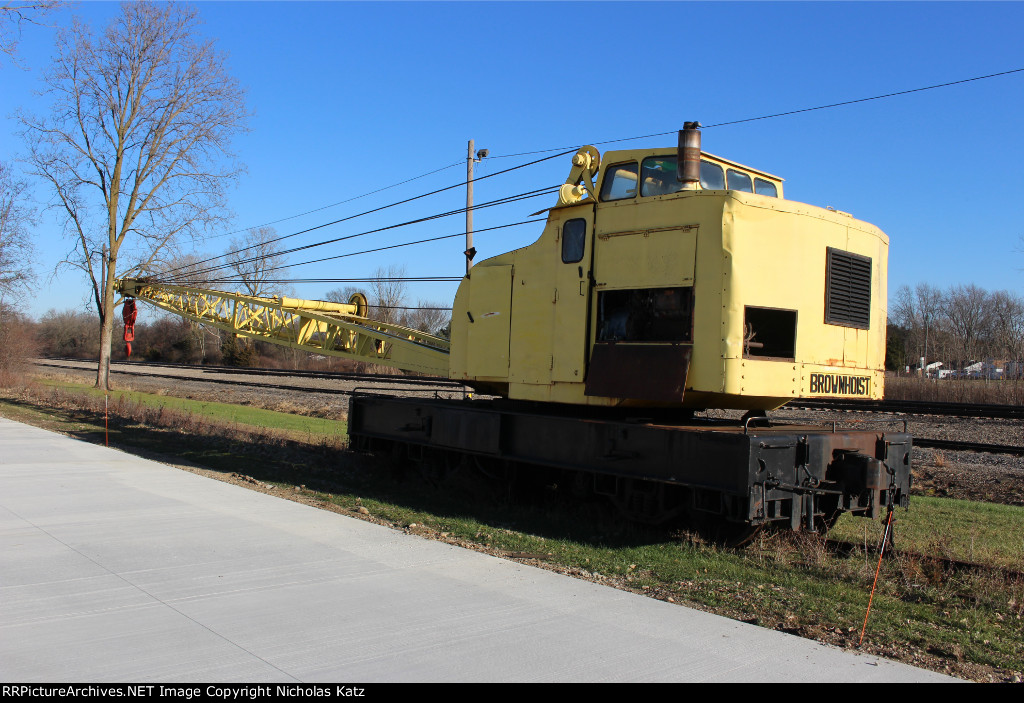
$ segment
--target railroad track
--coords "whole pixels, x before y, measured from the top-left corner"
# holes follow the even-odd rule
[[[966,451],[999,454],[1006,454],[1016,456],[1024,456],[1024,447],[1007,445],[999,445],[949,440],[921,438],[915,437],[913,441],[915,446],[925,448],[940,449],[954,451]]]
[[[315,388],[275,383],[256,383],[239,380],[214,378],[213,374],[303,378],[370,383],[382,383],[403,386],[422,386],[460,391],[468,387],[458,382],[437,377],[363,373],[308,371],[298,371],[218,366],[188,366],[177,364],[150,362],[139,363],[127,362],[111,362],[111,372],[131,376],[190,380],[199,382],[252,387],[271,387],[286,390],[349,395],[360,389],[341,389]],[[92,360],[68,359],[42,359],[35,362],[37,366],[81,370],[81,363],[97,363]],[[170,373],[155,373],[142,370],[149,367],[166,368]],[[172,372],[186,370],[190,374],[176,374]]]
[[[276,369],[249,369],[221,366],[187,366],[165,363],[112,362],[111,372],[129,376],[184,380],[241,387],[264,388],[349,396],[367,388],[317,388],[279,383],[266,383],[226,378],[218,378],[213,375],[240,375],[288,378],[305,378],[388,385],[393,387],[374,389],[381,391],[410,392],[429,392],[440,389],[459,392],[469,390],[466,386],[456,381],[436,377],[362,373],[311,371],[296,371]],[[802,399],[792,401],[784,407],[814,410],[856,410],[864,412],[905,413],[908,401],[843,401]],[[955,451],[980,452],[1018,456],[1024,456],[1024,446],[1001,445],[914,437],[914,444],[919,447]],[[935,404],[913,403],[914,407],[926,405],[932,412],[912,414],[962,415],[964,408],[997,408],[996,414],[965,414],[969,417],[998,418],[1015,417],[1007,409],[1021,412],[1024,408],[1013,406],[992,406],[956,404],[947,409]],[[80,364],[90,361],[77,359],[46,359],[36,361],[36,365],[56,368],[81,369]],[[142,370],[149,367],[165,368],[167,372],[150,372]],[[173,372],[187,370],[189,374]]]
[[[1024,406],[1008,405],[953,403],[923,401],[884,400],[876,401],[839,399],[795,399],[786,404],[786,408],[821,410],[838,410],[863,412],[953,416],[994,419],[1024,419]]]

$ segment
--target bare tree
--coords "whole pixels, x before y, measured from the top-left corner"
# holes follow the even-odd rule
[[[267,296],[282,295],[287,286],[278,283],[283,270],[287,265],[287,257],[282,253],[275,229],[271,227],[250,228],[242,239],[232,239],[225,257],[226,263],[232,275],[242,284],[249,295],[256,296]]]
[[[33,168],[52,188],[57,209],[64,215],[66,230],[76,244],[65,263],[82,270],[90,280],[101,327],[100,360],[96,386],[107,389],[110,350],[114,321],[114,283],[116,277],[149,271],[178,236],[195,235],[223,219],[225,189],[241,171],[230,150],[231,138],[245,128],[244,91],[227,70],[224,55],[216,52],[212,41],[198,40],[196,12],[173,3],[127,2],[100,37],[79,20],[59,34],[53,66],[45,78],[53,107],[49,118],[21,115]]]
[[[23,314],[12,306],[0,301],[0,387],[12,385],[27,366],[29,359],[37,353],[38,346],[35,335],[34,324]]]
[[[370,286],[371,293],[369,317],[386,323],[399,324],[404,323],[404,317],[408,285],[405,279],[407,274],[404,266],[391,265],[387,267],[379,267],[374,273]]]
[[[0,3],[0,54],[4,54],[17,64],[16,54],[17,46],[21,36],[22,27],[26,24],[41,24],[45,15],[67,4],[61,0],[30,0],[24,1],[12,0]]]
[[[419,300],[414,308],[410,310],[406,320],[408,326],[433,335],[437,335],[448,326],[451,320],[451,311],[440,302]]]
[[[189,253],[165,261],[163,269],[176,285],[215,290],[219,287],[212,279],[214,274],[206,263],[208,259]],[[188,319],[191,339],[201,361],[206,362],[211,348],[219,350],[222,343],[222,336],[219,328]],[[164,277],[163,271],[157,271],[155,275],[158,279]]]
[[[356,286],[350,285],[330,290],[324,295],[324,300],[334,302],[347,303],[352,296],[358,293],[366,295],[364,290]]]
[[[901,286],[896,293],[892,313],[893,320],[899,325],[909,331],[912,342],[916,347],[916,356],[925,359],[926,365],[930,348],[934,348],[934,344],[930,346],[931,338],[937,319],[942,315],[944,298],[942,291],[926,283],[920,283],[912,290],[907,286]]]
[[[993,345],[1000,355],[1004,356],[1013,361],[1019,361],[1024,358],[1024,297],[1016,293],[1008,291],[996,291],[990,298],[993,322]]]
[[[967,286],[957,285],[949,288],[945,297],[944,314],[958,346],[960,360],[967,364],[981,360],[983,352],[983,342],[990,332],[992,313],[989,294],[984,290],[972,284]]]
[[[32,249],[29,228],[33,223],[34,209],[27,205],[26,184],[22,181],[16,180],[8,167],[0,162],[0,304],[5,298],[23,292],[32,278]]]

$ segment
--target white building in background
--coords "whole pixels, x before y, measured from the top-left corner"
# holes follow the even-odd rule
[[[976,379],[998,380],[1004,378],[1004,362],[1000,360],[989,359],[984,361],[978,362],[965,367],[960,374],[961,377]]]

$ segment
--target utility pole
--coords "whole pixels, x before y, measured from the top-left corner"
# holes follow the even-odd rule
[[[472,266],[472,260],[475,254],[475,250],[473,246],[473,215],[472,211],[473,203],[473,167],[475,154],[474,153],[474,140],[470,139],[468,143],[467,170],[467,196],[466,219],[466,248],[465,252],[466,260],[466,273],[468,275]]]
[[[466,273],[469,274],[476,251],[473,245],[473,189],[474,171],[473,164],[480,161],[488,155],[488,149],[483,149],[474,153],[474,140],[470,139],[468,143],[467,164],[467,195],[466,218],[466,249],[464,253],[466,257]]]

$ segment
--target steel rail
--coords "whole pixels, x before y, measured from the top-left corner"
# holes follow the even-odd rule
[[[111,369],[118,368],[117,373],[126,373],[120,369],[135,367],[152,367],[226,374],[315,378],[320,378],[328,380],[383,382],[389,382],[412,385],[450,386],[456,389],[461,389],[467,386],[459,382],[439,377],[416,375],[404,375],[298,370],[292,370],[206,365],[199,366],[161,362],[111,362]],[[35,364],[60,368],[80,368],[51,362],[74,362],[96,364],[97,360],[64,358],[36,359]],[[194,378],[193,380],[205,381],[210,379]],[[163,374],[145,374],[144,375],[160,376]]]
[[[847,410],[851,411],[956,416],[982,418],[997,418],[1024,419],[1024,406],[1010,405],[955,403],[924,401],[894,400],[871,401],[848,399],[795,399],[788,402],[784,407],[789,408],[802,408],[818,410]]]
[[[1005,454],[1017,456],[1024,456],[1024,446],[998,445],[960,441],[914,437],[913,442],[915,446],[925,448],[942,449],[952,451],[966,451],[982,453]]]

